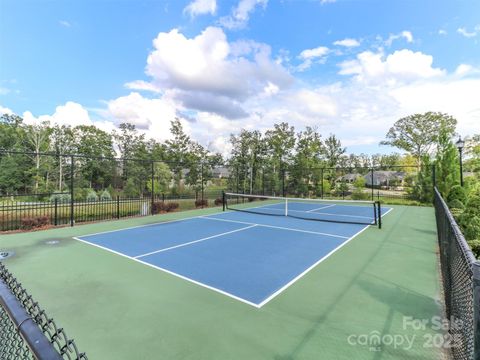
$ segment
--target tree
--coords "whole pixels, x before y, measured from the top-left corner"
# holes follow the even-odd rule
[[[110,183],[114,169],[114,163],[111,159],[114,155],[112,135],[94,126],[79,125],[75,127],[72,132],[74,139],[73,150],[75,154],[83,156],[76,158],[76,163],[78,170],[85,182],[84,186],[97,189],[104,188]]]
[[[33,158],[34,160],[34,192],[38,193],[40,181],[42,180],[41,169],[42,161],[41,163],[42,157],[40,153],[48,150],[49,144],[49,137],[51,133],[50,123],[46,121],[39,124],[32,125],[28,125],[25,129],[25,140],[26,144],[30,150],[34,152]]]
[[[190,137],[184,132],[183,127],[179,119],[175,118],[171,123],[170,131],[173,137],[174,138],[165,142],[166,147],[165,152],[166,157],[170,164],[170,166],[174,173],[174,178],[177,188],[179,188],[182,177],[182,170],[188,166],[189,157],[189,150],[191,143]]]
[[[436,185],[437,187],[444,197],[447,197],[448,193],[453,186],[459,183],[460,177],[458,162],[458,151],[452,141],[448,133],[445,129],[441,129],[439,137],[435,161],[436,171]]]
[[[306,195],[311,191],[316,191],[321,177],[321,168],[324,165],[323,156],[325,152],[321,138],[321,137],[316,128],[308,127],[305,130],[297,134],[297,138],[294,157],[289,180],[289,185],[292,185],[298,196]]]
[[[279,124],[274,124],[274,129],[267,130],[264,137],[267,148],[266,157],[263,168],[263,178],[269,180],[271,190],[276,193],[280,186],[283,171],[289,166],[293,155],[292,154],[296,140],[294,127],[289,125],[288,123],[283,122]]]
[[[52,128],[51,139],[51,147],[54,152],[58,155],[57,159],[58,174],[57,185],[57,189],[59,192],[63,192],[64,178],[64,168],[66,160],[65,156],[60,156],[62,155],[69,154],[74,152],[73,146],[74,142],[74,137],[72,129],[70,126],[61,125],[56,125]]]
[[[416,114],[397,120],[392,128],[386,134],[386,140],[379,144],[393,146],[406,151],[414,156],[417,160],[417,167],[420,167],[422,157],[429,153],[432,148],[437,141],[442,128],[450,137],[454,134],[457,120],[446,114],[434,112],[429,112],[422,114]]]
[[[339,139],[337,139],[335,135],[331,134],[324,142],[324,152],[327,163],[327,166],[332,168],[336,167],[343,154],[346,152],[346,148],[342,147]]]

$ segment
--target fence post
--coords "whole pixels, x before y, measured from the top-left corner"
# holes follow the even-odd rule
[[[119,195],[117,195],[116,204],[117,202],[117,219],[120,219],[120,204]]]
[[[58,224],[58,220],[57,222],[58,217],[57,214],[58,214],[57,210],[58,212],[58,199],[59,198],[55,197],[54,204],[54,225],[57,226]]]
[[[286,197],[285,182],[285,169],[282,169],[282,196],[285,197]]]
[[[71,155],[70,158],[71,163],[70,166],[70,194],[71,198],[70,203],[70,226],[74,227],[74,155]]]
[[[201,207],[203,210],[204,206],[204,166],[202,161],[201,166],[201,205],[202,203]]]
[[[432,178],[433,188],[437,187],[436,186],[436,169],[435,164],[432,164]]]
[[[372,166],[371,171],[371,198],[373,202],[374,199],[374,170]]]
[[[325,169],[321,168],[321,197],[323,200],[324,194],[324,183],[323,185],[324,179],[324,170]]]
[[[226,209],[226,196],[225,191],[222,191],[222,197],[223,211],[227,210]]]
[[[153,211],[154,205],[154,189],[155,191],[154,184],[154,160],[152,160],[151,163],[151,210],[151,215],[154,215]]]
[[[476,261],[473,265],[473,296],[474,318],[474,332],[475,336],[474,341],[474,360],[480,360],[480,262]]]

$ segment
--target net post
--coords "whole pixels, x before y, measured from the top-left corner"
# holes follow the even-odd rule
[[[73,227],[74,225],[74,155],[71,155],[70,158],[71,163],[70,166],[70,198],[71,196],[70,203],[70,226]]]
[[[225,191],[222,191],[222,197],[223,211],[226,211],[226,196]]]
[[[154,161],[153,159],[151,162],[151,204],[150,209],[151,215],[154,215],[154,203],[155,201],[154,196],[155,184],[154,180],[155,176]]]
[[[474,343],[474,354],[473,359],[478,360],[480,359],[480,260],[473,263],[472,271],[473,269],[473,302],[474,320],[473,318],[474,324],[474,329],[473,333],[475,334]]]
[[[374,199],[374,170],[372,166],[371,171],[371,196],[373,202]]]
[[[289,199],[285,198],[285,215],[287,218],[288,214],[288,200]]]
[[[381,206],[381,202],[379,201],[377,201],[377,205],[378,219],[378,226],[380,230],[382,227],[382,217]]]
[[[373,203],[374,213],[374,225],[378,225],[377,209],[377,202],[375,202]]]

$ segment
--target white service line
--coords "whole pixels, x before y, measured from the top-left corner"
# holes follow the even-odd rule
[[[256,225],[260,227],[262,227],[278,229],[290,231],[320,235],[345,239],[349,238],[345,236],[331,234],[327,233],[313,231],[303,230],[292,228],[276,226],[270,225],[260,224],[248,222],[233,220],[224,219],[205,216],[201,217],[200,218],[211,220],[229,222],[244,224],[251,225]]]
[[[336,206],[336,204],[332,204],[334,205],[328,205],[317,208],[311,210],[305,211],[308,212],[312,212],[323,209],[330,207]]]
[[[143,254],[142,255],[134,256],[135,260],[150,255],[163,252],[177,248],[183,247],[189,245],[200,242],[226,235],[241,231],[243,231],[259,225],[255,224],[254,224],[249,226],[234,230],[222,233],[207,237],[181,244],[162,249]]]

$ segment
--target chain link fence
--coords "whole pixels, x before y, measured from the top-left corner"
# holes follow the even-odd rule
[[[47,360],[58,360],[62,359],[77,360],[87,360],[86,354],[79,352],[74,340],[68,338],[63,328],[58,327],[54,320],[49,317],[46,313],[12,274],[3,263],[0,263],[0,359],[5,360],[30,359]]]
[[[440,254],[441,267],[445,299],[446,313],[447,317],[450,322],[449,331],[452,342],[452,355],[455,360],[480,360],[480,262],[476,260],[458,226],[438,190],[435,188],[434,198]]]

